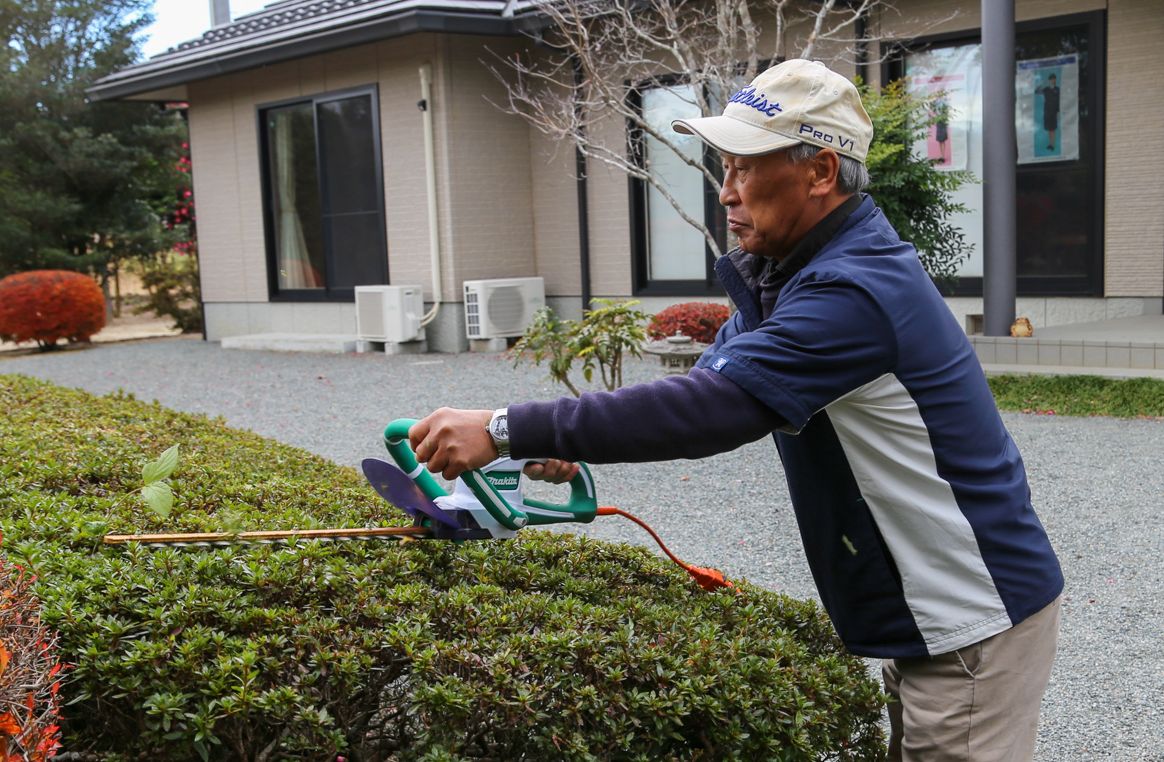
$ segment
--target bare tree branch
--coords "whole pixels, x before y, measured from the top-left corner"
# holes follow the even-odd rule
[[[521,55],[495,56],[489,70],[504,86],[506,95],[497,108],[520,116],[557,145],[572,144],[586,157],[650,185],[690,225],[699,230],[717,257],[722,251],[700,210],[686,210],[677,192],[651,168],[660,152],[684,165],[717,193],[721,182],[699,154],[692,158],[689,137],[677,135],[666,125],[652,123],[632,94],[664,86],[690,107],[690,116],[719,114],[729,95],[757,76],[762,67],[783,59],[787,36],[798,40],[800,57],[808,58],[825,43],[836,60],[855,60],[858,42],[854,30],[859,17],[872,18],[882,12],[898,12],[889,0],[601,0],[541,0],[536,7],[548,23],[531,48]],[[626,128],[617,131],[593,129],[595,122],[611,118]]]

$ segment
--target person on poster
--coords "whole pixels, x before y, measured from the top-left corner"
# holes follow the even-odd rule
[[[1059,118],[1060,102],[1060,90],[1057,84],[1057,78],[1055,74],[1050,74],[1047,86],[1037,88],[1036,93],[1043,96],[1043,127],[1049,136],[1048,151],[1054,151]]]
[[[939,96],[932,104],[932,114],[934,121],[934,138],[939,148],[939,164],[945,166],[950,164],[951,160],[949,149],[949,105],[944,96]]]

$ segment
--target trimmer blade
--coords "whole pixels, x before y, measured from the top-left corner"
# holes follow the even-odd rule
[[[362,461],[361,465],[363,473],[375,491],[381,496],[410,515],[415,519],[424,516],[454,529],[461,529],[455,519],[442,510],[396,465],[374,458],[367,458]]]

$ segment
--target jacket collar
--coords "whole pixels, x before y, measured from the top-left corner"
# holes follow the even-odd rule
[[[715,262],[714,269],[729,297],[737,307],[747,326],[752,327],[759,325],[763,318],[760,300],[761,281],[770,260],[750,254],[737,247],[728,252]],[[875,206],[870,196],[862,193],[853,196],[819,222],[805,237],[785,260],[774,267],[786,270],[789,280],[834,239],[874,211]]]

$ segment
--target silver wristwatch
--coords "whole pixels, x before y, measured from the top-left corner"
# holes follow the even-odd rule
[[[507,418],[507,407],[495,410],[486,428],[494,443],[500,457],[508,457],[510,453],[510,447],[508,423]]]

